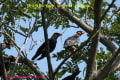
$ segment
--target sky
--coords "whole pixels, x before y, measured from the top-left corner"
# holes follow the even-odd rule
[[[63,34],[62,36],[58,38],[56,47],[54,51],[52,52],[51,52],[50,56],[52,56],[52,54],[60,51],[64,49],[63,46],[65,39],[73,35],[78,31],[80,30],[85,31],[80,28],[73,28],[63,29],[62,31],[62,27],[60,27],[57,29],[54,28],[54,26],[50,26],[48,29],[48,38],[50,38],[54,32],[64,33]],[[31,59],[36,52],[37,50],[44,41],[44,34],[42,26],[41,28],[39,28],[37,32],[34,32],[32,36],[33,36],[34,40],[37,41],[42,40],[39,44],[34,47],[32,51],[28,54],[27,58],[31,60]],[[45,58],[39,61],[35,61],[35,64],[36,62],[42,72],[46,73],[48,71],[47,68],[48,70],[47,65],[47,59]],[[19,34],[15,34],[15,41],[16,43],[19,47],[22,46],[23,42],[25,38],[24,38],[20,35]],[[17,56],[17,52],[15,48],[14,47],[10,49],[11,50],[5,49],[5,50],[8,55],[12,55]],[[57,62],[55,58],[51,58],[51,60],[53,68],[54,69],[59,65],[62,60],[58,61]],[[86,66],[86,64],[85,63],[81,63],[79,66],[80,70],[82,71],[78,76],[82,78],[84,77],[83,74],[83,70]],[[32,38],[30,38],[25,46],[23,51],[27,50],[27,52],[30,46],[31,40],[31,39]],[[88,37],[87,38],[87,33],[85,34],[80,37],[80,41],[79,46],[82,41],[83,43],[85,39],[86,41]],[[16,22],[23,26],[27,27],[29,25],[28,22],[20,21],[18,21]],[[101,46],[102,47],[106,50],[106,47],[100,43],[99,44],[99,50]],[[61,78],[63,78],[70,74],[71,73],[67,73]],[[0,40],[0,42],[3,42],[3,37],[1,37]],[[70,23],[70,25],[75,25],[74,23]],[[118,4],[117,1],[116,4]],[[34,20],[35,19],[31,20],[34,21]],[[61,80],[60,78],[59,80]]]

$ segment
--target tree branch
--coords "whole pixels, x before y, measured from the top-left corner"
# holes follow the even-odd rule
[[[53,18],[58,16],[55,15],[57,10],[54,8],[52,11],[52,16],[49,18],[48,18],[46,23],[47,29],[51,23]]]
[[[116,13],[120,11],[120,6],[116,11],[115,9],[113,13],[110,18],[111,20],[112,18]]]
[[[29,34],[34,32],[36,26],[37,20],[37,15],[35,18],[35,21],[34,21],[32,29],[29,31]],[[29,26],[30,28],[30,25]]]
[[[16,33],[17,33],[25,37],[27,36],[22,33],[18,31],[13,29],[9,26],[5,26],[7,27]]]
[[[48,39],[47,28],[44,15],[45,13],[45,9],[47,8],[43,7],[43,10],[41,12],[42,17],[42,21],[44,32],[45,42],[47,45],[46,49],[45,47],[46,51],[47,61],[48,65],[49,75],[49,79],[52,80],[53,76],[52,78],[53,71],[50,57],[49,52],[49,43]],[[47,0],[45,0],[44,3],[45,6],[47,4]]]
[[[117,58],[120,58],[120,46],[119,48],[114,54],[108,62],[100,69],[98,71],[96,79],[99,80],[104,80],[104,78],[108,76],[109,73],[118,68],[116,68],[118,65],[119,65],[120,59]],[[114,67],[115,67],[115,68],[114,68]]]
[[[119,53],[118,55],[114,61],[114,63],[113,61],[114,65],[110,72],[112,72],[118,69],[119,67],[120,69],[120,55]],[[120,51],[118,52],[120,53]]]
[[[25,39],[25,40],[18,52],[17,58],[15,62],[15,64],[12,71],[11,72],[12,76],[16,67],[16,65],[18,62],[18,60],[24,47],[27,42],[29,38],[28,35]],[[24,57],[26,57],[25,55]]]
[[[102,16],[100,20],[100,23],[104,18],[105,16],[112,6],[116,0],[112,0],[112,2],[111,3]]]
[[[65,15],[67,17],[72,21],[78,25],[79,27],[80,25],[80,29],[81,28],[90,34],[92,34],[93,28],[88,25],[82,21],[70,12],[65,9],[66,8],[59,7],[59,11],[60,13]],[[113,54],[117,48],[111,41],[107,40],[104,36],[100,34],[100,39],[101,43],[103,43]],[[56,1],[51,0],[51,2],[56,4],[57,5],[61,5]]]
[[[31,36],[32,40],[30,46],[30,47],[27,53],[26,52],[26,56],[31,52],[33,48],[41,42],[42,42],[42,40],[36,41],[33,39],[32,34]],[[32,44],[33,41],[33,46]]]
[[[43,79],[40,80],[47,80],[44,74],[42,73],[41,72],[39,68],[28,59],[25,57],[20,56],[19,60],[18,58],[18,63],[22,63],[26,65],[32,70],[36,73],[34,74],[40,75],[38,76],[43,76]],[[4,56],[4,59],[7,60],[8,58],[8,56]]]
[[[7,33],[5,29],[4,28],[4,32],[0,32],[0,33],[4,34],[10,38],[10,39],[14,44],[17,51],[18,51],[18,53],[21,48],[17,45],[12,37]],[[24,57],[25,57],[24,53],[25,52],[21,51]]]
[[[29,36],[28,34],[22,46],[21,47],[21,48],[17,46],[17,45],[14,41],[12,37],[7,33],[5,29],[2,29],[5,31],[1,33],[4,34],[8,36],[14,44],[16,48],[16,49],[18,52],[17,60],[16,61],[12,71],[11,72],[12,76],[15,69],[15,67],[21,53],[22,53],[24,57],[27,57],[23,54],[25,53],[22,51],[29,38]]]
[[[17,33],[25,37],[27,36],[22,33],[18,31],[13,29],[9,26],[8,27],[8,23],[4,21],[5,22],[1,22],[1,26],[3,26],[3,25],[16,33]]]
[[[5,67],[4,60],[2,52],[2,50],[1,48],[0,50],[0,54],[1,66],[0,66],[2,71],[2,75],[4,80],[8,80],[6,78],[6,71]],[[0,47],[2,48],[2,46],[0,43]]]
[[[98,46],[100,38],[100,32],[98,33],[97,34],[92,40],[91,48],[90,51],[88,60],[87,65],[87,69],[86,73],[85,80],[93,80],[93,76],[95,76],[95,74],[94,74],[96,70],[96,57],[98,50]],[[95,0],[94,5],[94,28],[93,33],[96,31],[101,29],[100,22],[99,23],[101,16],[101,8],[102,0]]]
[[[34,74],[40,75],[38,76],[44,76],[44,78],[43,80],[47,80],[45,76],[44,75],[44,74],[41,73],[39,68],[29,60],[28,59],[24,57],[25,58],[21,57],[18,59],[19,64],[20,63],[23,63],[27,65],[27,66],[31,68],[31,70],[32,70],[36,73]]]

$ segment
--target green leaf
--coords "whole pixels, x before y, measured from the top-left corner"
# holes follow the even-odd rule
[[[21,26],[19,26],[20,30],[25,33],[28,31],[28,28],[25,28]]]
[[[59,78],[61,78],[63,75],[63,73],[61,72],[59,72],[55,75]]]

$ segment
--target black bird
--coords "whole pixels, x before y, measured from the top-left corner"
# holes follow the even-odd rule
[[[16,59],[17,58],[13,56],[9,56],[7,60],[6,58],[4,62],[5,66],[7,72],[8,71],[12,61],[13,63]],[[1,67],[2,66],[0,62],[0,76],[2,76],[2,72]]]
[[[63,35],[59,33],[54,33],[50,39],[48,39],[49,41],[49,53],[53,51],[55,49],[57,41],[57,39],[60,35],[61,36]],[[47,46],[45,42],[38,48],[38,49],[36,53],[32,58],[32,60],[33,60],[39,56],[41,53],[41,57],[37,59],[39,60],[45,57],[46,56],[46,52],[45,49]]]
[[[75,80],[76,76],[82,71],[77,70],[77,71],[73,73],[73,74],[68,76],[61,80]]]
[[[67,38],[64,43],[64,48],[67,49],[70,56],[70,51],[68,49],[71,47],[75,50],[74,51],[76,50],[75,45],[78,45],[79,41],[79,37],[86,32],[81,31],[77,31],[76,34],[75,34],[72,36]]]
[[[0,43],[0,49],[3,50],[9,46],[14,44],[11,42],[6,42],[4,43]]]

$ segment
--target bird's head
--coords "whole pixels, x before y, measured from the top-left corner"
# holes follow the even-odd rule
[[[11,55],[10,57],[9,55],[9,60],[11,61],[15,61],[16,59],[16,57],[15,57]]]
[[[62,36],[62,34],[58,33],[54,33],[52,37],[59,38],[57,37]]]
[[[81,31],[80,31],[75,32],[79,35],[85,34],[85,32]]]
[[[6,40],[5,44],[9,45],[13,45],[13,43],[11,42],[7,42]]]

